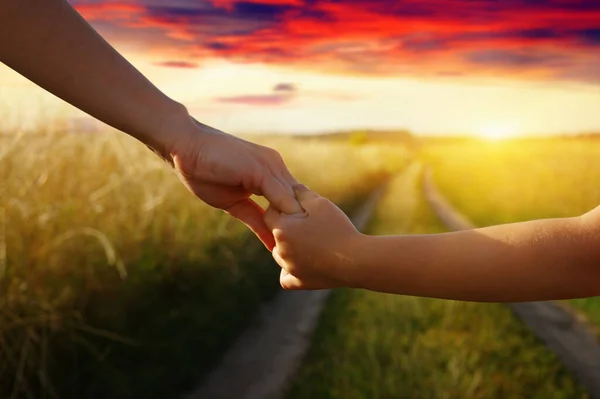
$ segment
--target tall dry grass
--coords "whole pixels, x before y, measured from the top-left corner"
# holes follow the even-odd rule
[[[0,213],[0,396],[9,398],[106,397],[172,397],[174,392],[185,389],[207,370],[239,330],[247,324],[258,304],[278,291],[277,270],[268,253],[242,225],[197,200],[185,190],[169,167],[136,141],[116,132],[88,135],[54,133],[18,136],[14,134],[0,136],[0,170],[2,174]],[[408,153],[399,146],[335,144],[270,138],[268,143],[281,151],[293,173],[307,185],[349,209],[388,174],[407,163]]]

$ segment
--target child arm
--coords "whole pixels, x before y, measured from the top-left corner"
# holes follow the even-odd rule
[[[579,217],[530,221],[441,234],[393,236],[370,236],[358,233],[340,210],[327,200],[308,190],[299,189],[298,198],[308,214],[305,218],[284,215],[272,210],[267,211],[267,223],[273,230],[276,241],[274,256],[284,270],[281,283],[285,288],[298,289],[329,288],[339,286],[347,286],[389,293],[470,301],[491,302],[516,302],[574,298],[600,295],[600,218],[597,210]]]
[[[413,236],[373,237],[364,236],[361,246],[356,251],[357,270],[368,271],[357,278],[361,287],[377,291],[420,296],[472,301],[497,302],[515,302],[565,299],[600,295],[600,230],[588,215],[572,218],[537,220],[441,234]]]

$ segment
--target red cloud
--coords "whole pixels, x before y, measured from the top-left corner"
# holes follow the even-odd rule
[[[304,0],[245,0],[246,3],[266,4],[275,5],[304,6]],[[239,0],[212,0],[212,3],[217,7],[221,7],[226,9],[231,10],[235,4],[239,2]]]
[[[109,20],[114,21],[128,21],[145,11],[145,8],[141,5],[129,3],[108,2],[104,3],[93,3],[75,4],[74,7],[88,22]]]
[[[451,75],[492,74],[519,74],[525,76],[573,76],[575,70],[590,70],[585,65],[597,65],[600,61],[600,41],[599,37],[600,6],[593,1],[542,3],[515,0],[490,2],[460,0],[449,2],[438,0],[373,1],[287,0],[217,0],[196,4],[188,8],[176,8],[165,1],[165,7],[145,7],[128,3],[99,3],[78,5],[77,9],[90,21],[100,21],[139,32],[160,32],[160,38],[152,42],[156,52],[188,63],[210,57],[220,57],[235,61],[294,65],[302,68],[350,73],[451,76],[446,71],[453,71]],[[253,97],[244,97],[242,101],[257,102],[263,101]],[[277,101],[269,98],[264,101]]]
[[[162,62],[158,62],[152,64],[158,66],[174,68],[180,68],[193,69],[198,68],[198,64],[192,62],[182,61],[166,61]]]

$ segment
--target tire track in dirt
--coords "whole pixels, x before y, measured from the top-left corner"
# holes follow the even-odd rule
[[[329,294],[330,290],[310,291],[282,291],[273,300],[262,306],[255,321],[232,345],[215,368],[192,394],[188,395],[185,399],[280,399],[284,393],[288,383],[295,374],[310,344],[312,334],[316,326],[319,315]],[[373,211],[387,184],[384,184],[373,192],[351,218],[357,229],[362,230],[366,227]]]
[[[533,330],[534,334],[544,342],[548,348],[554,352],[560,360],[576,377],[592,398],[600,399],[600,346],[588,327],[582,323],[570,312],[556,303],[552,302],[529,302],[525,303],[514,303],[509,305],[513,312],[527,325]],[[476,227],[463,215],[454,209],[448,201],[437,191],[432,176],[431,169],[427,168],[423,177],[423,190],[428,203],[448,228],[452,230],[459,230],[472,229]]]

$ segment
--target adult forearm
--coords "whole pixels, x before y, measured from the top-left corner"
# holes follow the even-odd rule
[[[160,151],[173,132],[173,118],[179,118],[184,123],[188,123],[187,113],[184,107],[169,98],[153,85],[114,49],[64,0],[2,0],[0,4],[0,60],[7,65],[32,81],[78,108],[114,127],[135,137]],[[171,126],[170,132],[165,128],[168,121]]]
[[[430,297],[472,301],[497,302],[512,302],[562,299],[600,295],[600,261],[597,228],[587,228],[580,217],[526,222],[451,233],[430,235],[385,237],[365,237],[356,255],[358,270],[363,270],[364,275],[358,276],[359,286],[376,291]]]

